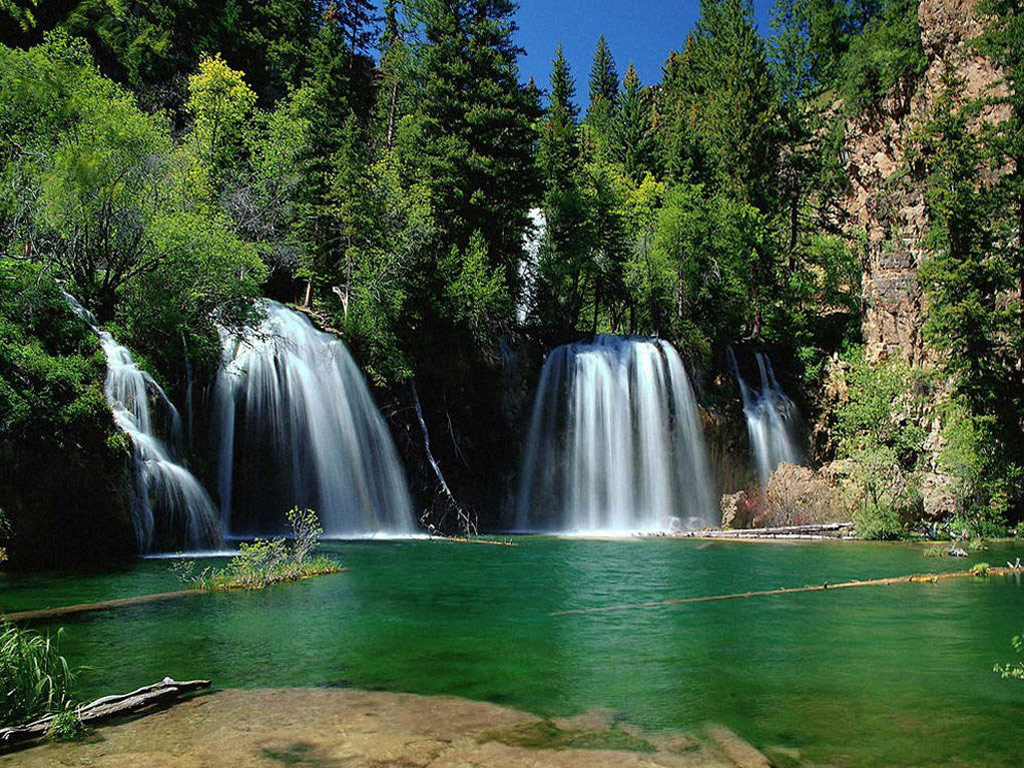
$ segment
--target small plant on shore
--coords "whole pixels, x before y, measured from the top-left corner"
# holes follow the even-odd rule
[[[1024,680],[1024,636],[1014,636],[1011,641],[1012,646],[1021,659],[1017,661],[1008,663],[1005,665],[995,664],[994,671],[1005,679],[1011,679]]]
[[[58,649],[59,631],[56,638],[19,628],[6,620],[0,620],[0,692],[3,698],[0,708],[0,726],[16,725],[48,713],[61,712],[70,706],[69,690],[73,682],[74,676],[67,662]]]
[[[942,546],[931,546],[924,550],[924,558],[941,558],[947,556],[948,552],[946,548]]]
[[[313,554],[323,532],[317,514],[312,510],[295,507],[286,514],[292,530],[292,540],[290,544],[285,537],[266,539],[257,538],[253,542],[240,544],[238,553],[221,569],[207,568],[197,573],[195,561],[178,561],[171,566],[180,579],[194,588],[207,590],[258,589],[277,583],[337,572],[341,570],[340,563],[329,557]]]
[[[975,576],[982,577],[987,576],[991,567],[989,563],[985,562],[980,562],[973,565],[970,572]]]
[[[49,725],[46,735],[47,741],[60,742],[67,742],[80,740],[87,733],[87,729],[74,708],[69,707],[55,714]]]

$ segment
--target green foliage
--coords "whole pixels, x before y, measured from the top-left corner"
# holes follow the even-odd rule
[[[1024,680],[1024,636],[1016,636],[1012,638],[1011,643],[1014,650],[1023,659],[1014,662],[1010,662],[1005,665],[996,664],[993,671],[1000,675],[1004,679],[1009,679]]]
[[[509,312],[510,301],[505,286],[503,272],[498,268],[490,268],[485,240],[480,232],[474,232],[464,254],[454,248],[450,255],[441,261],[439,267],[446,284],[447,312],[454,321],[468,323],[471,328],[482,330],[492,326]]]
[[[984,577],[988,575],[991,567],[989,563],[985,562],[978,562],[973,565],[970,570],[973,575],[977,577]]]
[[[522,235],[528,224],[528,211],[539,191],[538,179],[532,171],[537,106],[530,91],[518,81],[517,48],[513,41],[515,4],[509,0],[470,0],[456,4],[435,0],[415,0],[404,5],[406,16],[420,34],[414,48],[413,76],[415,99],[404,130],[407,140],[396,145],[404,165],[430,191],[431,207],[444,215],[435,219],[440,234],[440,253],[450,253],[453,246],[465,251],[474,232],[480,231],[492,266],[503,268],[506,284],[514,297],[519,294],[519,263],[522,257]]]
[[[86,434],[109,431],[109,414],[102,392],[105,364],[97,341],[88,328],[72,314],[54,282],[32,265],[0,259],[0,431],[5,439],[26,448],[35,445],[61,446]]]
[[[844,376],[848,392],[845,402],[837,411],[835,432],[840,444],[838,454],[842,457],[850,456],[857,451],[881,446],[889,450],[894,461],[905,470],[915,470],[927,432],[919,425],[917,417],[927,402],[927,381],[922,378],[922,374],[900,359],[894,359],[872,363],[865,359],[863,348],[856,348],[844,359],[847,366]]]
[[[851,40],[848,49],[839,64],[837,89],[848,112],[855,113],[875,104],[894,88],[901,89],[904,97],[910,96],[916,83],[916,78],[924,72],[928,62],[922,48],[918,18],[918,3],[914,0],[888,0],[884,3],[882,11],[869,20],[862,32]]]
[[[197,72],[189,76],[186,108],[192,120],[192,129],[189,141],[189,148],[192,155],[191,183],[197,188],[199,197],[204,197],[204,192],[211,196],[222,187],[224,174],[237,163],[243,146],[243,130],[256,101],[256,95],[246,83],[242,72],[230,68],[219,55],[202,57]]]
[[[652,174],[657,170],[656,163],[657,148],[653,128],[653,107],[648,93],[642,89],[638,74],[631,62],[623,80],[622,91],[618,98],[619,108],[609,119],[609,151],[633,181],[638,183],[648,174]]]
[[[768,64],[766,47],[754,24],[752,4],[747,0],[702,0],[700,18],[680,53],[673,53],[666,65],[658,112],[665,166],[675,180],[708,184],[711,192],[723,191],[764,211],[773,194],[773,168],[779,141],[777,97]]]
[[[564,188],[572,182],[579,153],[578,132],[576,122],[579,112],[574,102],[575,84],[560,43],[552,64],[551,85],[548,108],[544,119],[541,123],[537,162],[549,190],[557,187]]]
[[[921,498],[918,483],[927,432],[920,424],[920,415],[928,404],[928,382],[920,378],[920,372],[899,359],[871,362],[865,360],[862,348],[855,348],[835,375],[842,375],[846,395],[834,415],[834,434],[838,442],[837,455],[845,461],[858,508],[853,517],[859,535],[865,538],[897,538],[906,534],[909,525],[920,516]]]
[[[855,530],[858,536],[866,540],[894,540],[904,538],[907,534],[907,527],[911,519],[890,506],[876,506],[871,504],[860,507],[854,514]]]
[[[237,589],[261,589],[274,584],[339,572],[342,566],[334,559],[324,556],[312,556],[323,532],[318,516],[313,510],[295,507],[285,515],[292,529],[292,541],[290,545],[284,537],[269,539],[256,539],[249,543],[244,542],[239,545],[239,552],[221,570],[209,567],[197,573],[195,561],[176,561],[170,568],[182,581],[197,589],[217,591]]]
[[[60,633],[54,638],[20,628],[4,619],[0,619],[0,689],[3,693],[3,705],[0,709],[0,726],[10,726],[22,723],[44,714],[60,712],[70,706],[69,691],[75,677],[66,660],[59,653],[58,644]]]
[[[46,733],[46,740],[53,742],[67,742],[78,741],[86,734],[87,730],[85,726],[74,709],[69,708],[54,714]]]

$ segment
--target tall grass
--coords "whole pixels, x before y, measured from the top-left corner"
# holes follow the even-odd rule
[[[0,726],[17,725],[44,714],[64,710],[70,705],[69,692],[74,676],[67,662],[58,649],[59,631],[56,638],[20,628],[6,620],[0,619]]]

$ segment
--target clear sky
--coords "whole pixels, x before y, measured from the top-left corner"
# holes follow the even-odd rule
[[[632,59],[643,83],[647,85],[660,79],[662,66],[670,51],[679,49],[698,16],[699,0],[519,0],[520,7],[516,17],[520,28],[517,41],[528,53],[519,61],[523,80],[534,77],[539,87],[547,90],[553,54],[560,39],[577,85],[577,100],[583,105],[587,98],[587,80],[598,37],[603,33],[608,41],[621,77]],[[770,34],[769,17],[772,0],[754,0],[757,24],[762,34]]]

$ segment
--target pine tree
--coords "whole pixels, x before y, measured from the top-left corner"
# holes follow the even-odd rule
[[[614,115],[610,128],[612,153],[635,183],[639,183],[647,173],[655,173],[656,147],[653,134],[653,112],[648,95],[643,89],[635,67],[630,63],[623,81],[623,89],[619,96],[619,111]]]
[[[588,127],[599,135],[603,133],[616,109],[619,90],[619,79],[613,56],[604,35],[600,35],[589,76],[589,104],[586,116]]]
[[[521,51],[513,42],[515,4],[509,0],[416,0],[406,5],[406,15],[418,29],[419,42],[414,47],[415,104],[410,131],[416,138],[406,149],[405,163],[431,191],[433,208],[446,214],[438,222],[444,241],[444,253],[455,247],[465,252],[474,231],[480,231],[489,259],[504,270],[507,285],[515,292],[522,255],[522,234],[529,224],[528,213],[539,192],[533,169],[534,121],[538,118],[532,93],[519,82],[517,57]]]
[[[662,143],[668,169],[678,174],[690,166],[707,176],[696,180],[709,182],[716,187],[728,187],[731,193],[767,212],[774,192],[773,174],[779,143],[776,93],[768,65],[765,44],[755,27],[751,0],[702,0],[700,17],[681,54],[674,55],[667,64],[662,101],[664,113]]]
[[[1020,478],[1024,470],[1020,413],[1024,405],[1018,370],[1019,351],[1013,348],[1019,338],[1019,299],[1011,296],[1017,285],[1013,246],[1006,246],[1007,221],[1004,189],[1000,183],[992,184],[984,178],[991,163],[992,146],[971,127],[976,105],[960,104],[965,82],[951,71],[945,72],[943,89],[923,130],[920,159],[928,170],[926,198],[930,222],[924,241],[928,254],[917,275],[928,299],[928,315],[924,330],[927,340],[942,352],[941,361],[966,412],[964,419],[978,439],[955,449],[975,454],[968,464],[974,464],[971,499],[977,509],[965,511],[1000,521],[1007,504],[1021,503]]]
[[[560,42],[553,60],[547,111],[541,126],[537,159],[545,182],[549,188],[569,183],[575,171],[579,154],[578,131],[577,127],[578,109],[574,102],[576,93],[574,80]]]
[[[1002,231],[998,240],[1003,257],[1013,271],[1018,297],[1011,304],[1011,311],[1015,316],[1015,327],[1011,336],[1020,386],[1024,391],[1024,7],[1014,0],[984,0],[977,9],[987,20],[983,33],[977,41],[978,50],[990,59],[1002,73],[1003,96],[994,98],[1008,109],[1009,114],[989,135],[989,146],[994,166],[1007,169],[998,179],[997,190],[1003,203],[1000,227]]]

